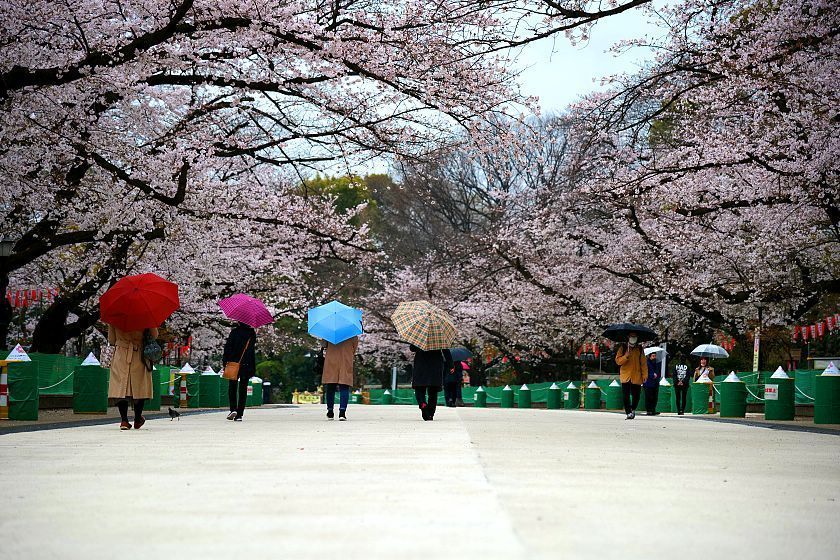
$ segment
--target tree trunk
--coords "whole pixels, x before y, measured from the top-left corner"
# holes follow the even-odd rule
[[[59,300],[49,306],[39,320],[33,332],[33,340],[31,351],[50,354],[58,354],[63,352],[65,344],[69,338],[67,331],[67,321],[69,314],[69,308],[67,304]]]

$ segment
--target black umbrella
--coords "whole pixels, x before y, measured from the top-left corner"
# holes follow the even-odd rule
[[[639,342],[643,342],[656,340],[658,337],[654,331],[647,327],[642,325],[631,323],[619,323],[608,326],[603,333],[602,336],[615,342],[627,342],[629,333],[632,332],[637,333]]]
[[[472,353],[468,349],[461,347],[457,347],[455,348],[451,348],[450,351],[453,361],[464,361],[472,357]]]

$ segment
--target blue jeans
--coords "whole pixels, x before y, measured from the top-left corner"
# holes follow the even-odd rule
[[[350,387],[349,385],[333,383],[328,383],[326,386],[326,396],[327,408],[330,412],[334,409],[336,388],[339,388],[340,395],[339,410],[346,410],[349,402]]]

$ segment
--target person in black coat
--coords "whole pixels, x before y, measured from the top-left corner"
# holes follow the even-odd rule
[[[448,370],[452,360],[448,350],[435,350],[425,351],[411,344],[410,350],[415,353],[412,372],[412,387],[415,391],[415,395],[424,422],[433,420],[436,408],[438,396],[442,385],[444,372]]]
[[[249,379],[255,375],[255,354],[256,332],[251,326],[240,322],[232,330],[225,343],[223,358],[223,363],[234,362],[240,362],[238,380],[229,380],[229,400],[230,412],[226,419],[236,421],[241,421],[244,413]]]
[[[447,407],[455,407],[459,394],[459,389],[461,385],[463,377],[463,369],[460,361],[450,361],[449,365],[444,375],[444,386],[445,402]]]

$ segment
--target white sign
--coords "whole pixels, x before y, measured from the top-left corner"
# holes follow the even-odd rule
[[[563,399],[565,400],[569,400],[569,393],[568,391],[564,391],[563,394]]]
[[[20,362],[22,361],[27,362],[32,361],[19,343],[15,347],[6,358],[6,361],[12,362],[13,361]]]
[[[769,400],[778,401],[778,385],[765,385],[765,394],[764,396],[765,400]]]
[[[101,366],[100,361],[96,358],[92,352],[91,352],[80,365],[85,366]]]
[[[253,386],[249,384],[247,388],[247,396],[252,396],[253,394]]]

